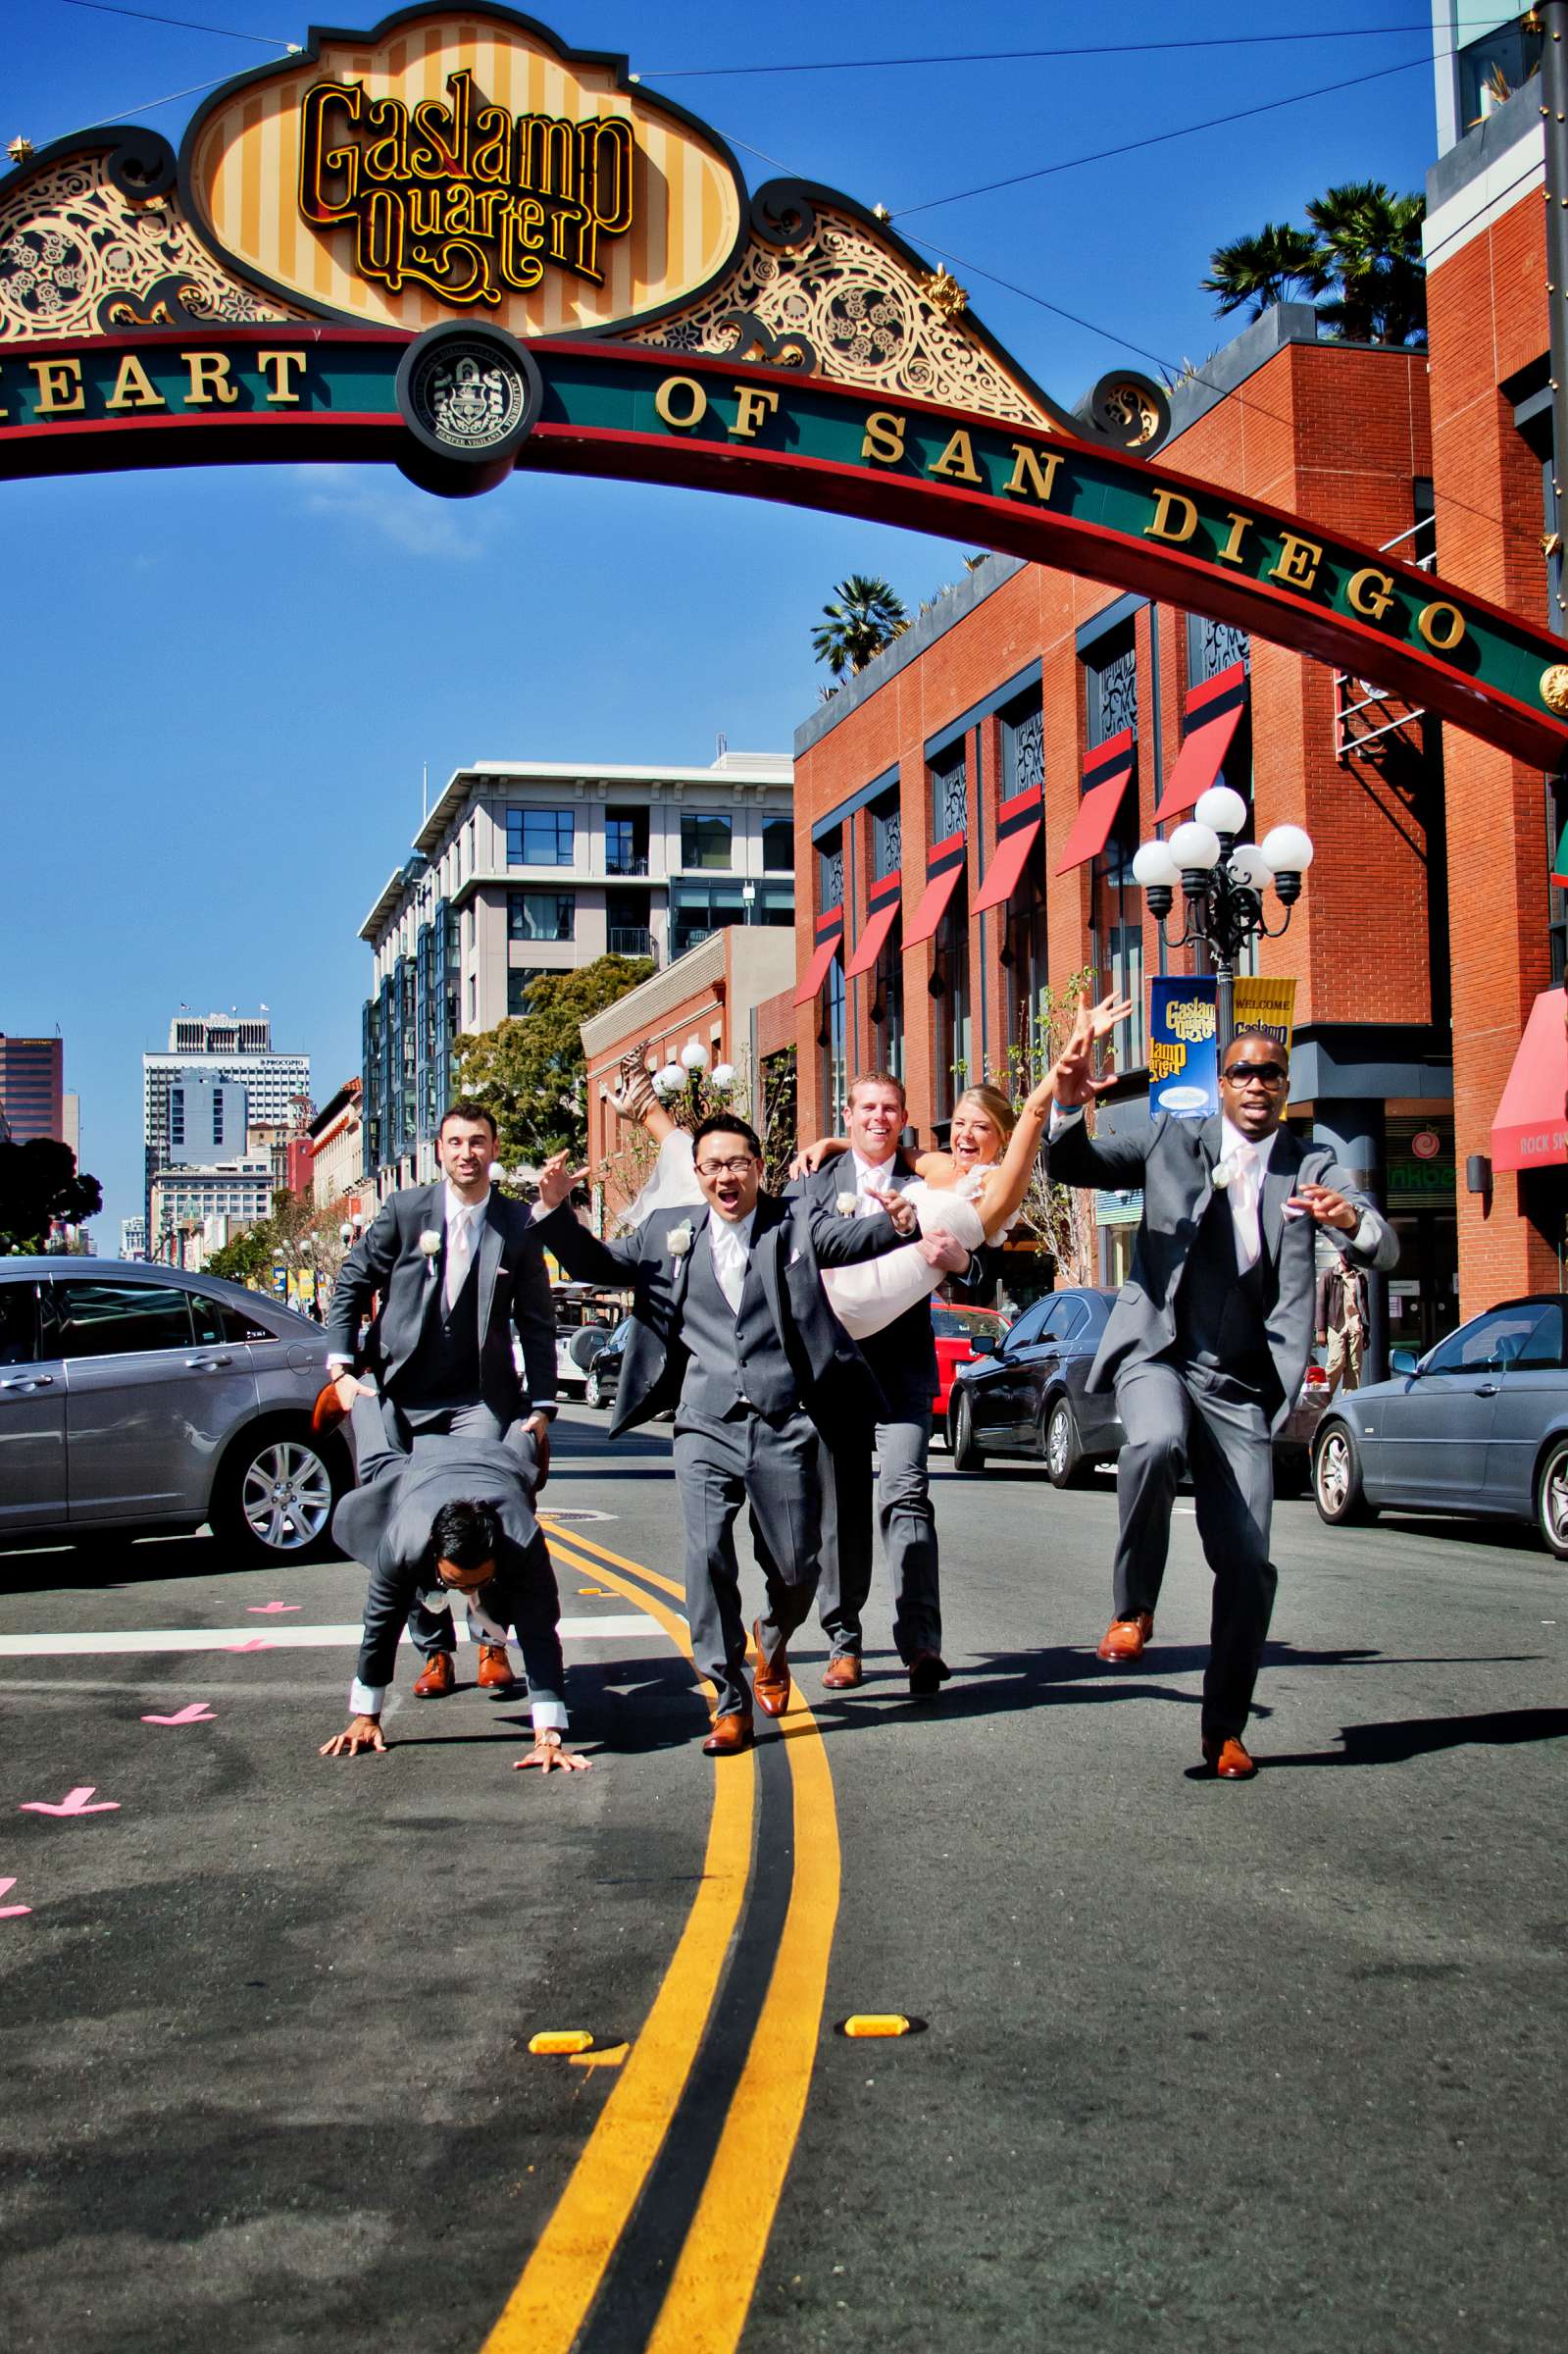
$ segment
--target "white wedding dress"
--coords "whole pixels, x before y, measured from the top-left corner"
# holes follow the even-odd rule
[[[880,1332],[917,1303],[929,1297],[944,1278],[944,1271],[931,1266],[913,1242],[873,1259],[852,1266],[822,1269],[823,1281],[831,1305],[852,1339],[861,1340]],[[938,1189],[919,1180],[904,1189],[903,1198],[914,1205],[922,1235],[950,1234],[971,1252],[1010,1231],[1018,1213],[988,1238],[974,1202],[990,1165],[965,1171],[951,1189]],[[662,1142],[652,1177],[621,1219],[624,1231],[637,1226],[655,1209],[701,1206],[704,1200],[695,1174],[691,1135],[678,1128]],[[854,1214],[868,1214],[880,1205],[856,1197]]]

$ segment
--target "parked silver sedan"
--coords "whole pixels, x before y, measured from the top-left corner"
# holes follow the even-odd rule
[[[1463,1325],[1418,1359],[1411,1353],[1392,1352],[1393,1378],[1337,1398],[1323,1414],[1313,1450],[1313,1489],[1320,1516],[1331,1524],[1368,1519],[1380,1509],[1499,1517],[1534,1523],[1542,1540],[1559,1559],[1568,1559],[1568,1352],[1565,1348],[1566,1303],[1560,1295],[1541,1295],[1501,1304]]]
[[[251,1561],[296,1560],[324,1541],[335,1498],[353,1479],[351,1459],[343,1437],[312,1435],[311,1410],[326,1378],[326,1340],[320,1328],[280,1305],[229,1282],[161,1266],[76,1257],[0,1258],[0,1545],[41,1536],[74,1539],[95,1532],[193,1528],[205,1523]]]

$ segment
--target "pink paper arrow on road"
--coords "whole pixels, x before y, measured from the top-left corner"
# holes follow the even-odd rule
[[[43,1815],[55,1817],[74,1817],[109,1811],[120,1811],[120,1802],[99,1802],[95,1805],[87,1804],[93,1797],[95,1785],[74,1787],[60,1805],[43,1802],[23,1802],[18,1811],[36,1812]]]
[[[191,1703],[173,1714],[144,1714],[141,1720],[147,1723],[166,1726],[176,1726],[215,1720],[216,1713],[210,1710],[206,1703]]]
[[[273,1647],[266,1639],[257,1637],[225,1648],[233,1653],[250,1653]]]
[[[248,1606],[247,1614],[276,1614],[298,1612],[302,1606],[288,1604],[281,1601],[271,1601],[267,1604],[260,1606]]]
[[[0,1919],[21,1917],[30,1914],[32,1908],[23,1905],[0,1906]],[[4,1895],[17,1884],[14,1876],[0,1879],[0,1897]]]

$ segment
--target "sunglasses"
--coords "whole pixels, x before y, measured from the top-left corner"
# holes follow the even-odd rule
[[[1239,1086],[1252,1079],[1258,1080],[1268,1087],[1283,1085],[1289,1075],[1287,1069],[1277,1062],[1255,1063],[1243,1061],[1228,1067],[1221,1075],[1226,1082]]]

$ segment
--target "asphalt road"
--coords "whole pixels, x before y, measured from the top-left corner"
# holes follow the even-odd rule
[[[1239,1787],[1195,1772],[1208,1583],[1182,1513],[1154,1648],[1132,1673],[1098,1665],[1115,1507],[1108,1488],[1061,1497],[1021,1465],[962,1480],[937,1461],[950,1685],[938,1704],[910,1704],[878,1594],[868,1683],[838,1700],[820,1692],[820,1644],[797,1645],[800,1708],[744,1762],[703,1760],[704,1714],[670,1615],[682,1548],[664,1434],[606,1446],[603,1418],[568,1409],[547,1506],[612,1516],[557,1524],[582,1776],[519,1775],[527,1710],[474,1693],[418,1705],[404,1654],[384,1760],[324,1763],[316,1746],[343,1722],[352,1645],[298,1630],[353,1626],[365,1573],[343,1562],[278,1575],[229,1571],[207,1538],[1,1557],[0,1970],[8,2032],[0,2119],[0,2329],[11,2349],[449,2349],[819,2348],[1189,2348],[1266,2336],[1284,2350],[1555,2348],[1561,2341],[1563,1877],[1565,1571],[1513,1535],[1442,1521],[1326,1532],[1307,1504],[1279,1509],[1280,1604],[1250,1741],[1264,1770]],[[865,2011],[907,2013],[921,2029],[898,2041],[850,2041],[835,2024]],[[593,2067],[527,2050],[551,2028],[590,2031]],[[22,1812],[90,1789],[83,1814]]]

